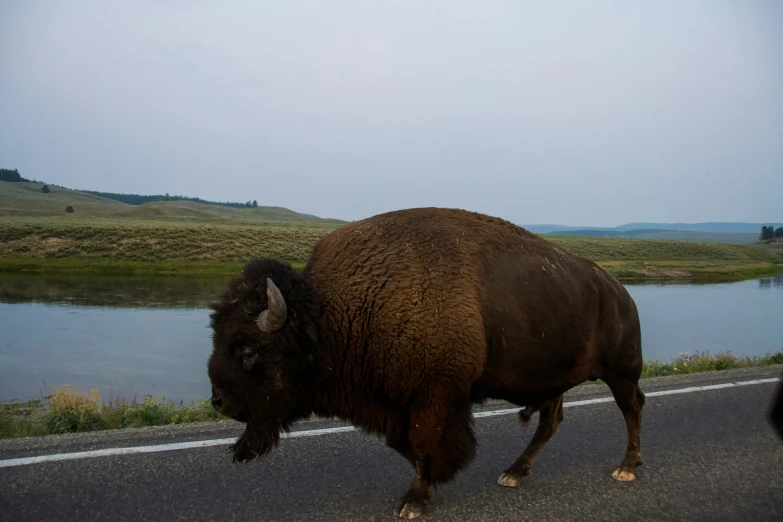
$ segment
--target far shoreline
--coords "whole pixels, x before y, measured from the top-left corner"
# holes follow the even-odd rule
[[[147,276],[235,276],[241,274],[246,261],[118,261],[90,258],[58,258],[13,257],[0,260],[0,273],[20,273],[86,275]],[[772,262],[752,262],[709,260],[677,261],[639,261],[595,260],[595,262],[623,282],[683,282],[706,283],[734,282],[783,273],[783,265]],[[295,270],[303,270],[307,264],[303,262],[289,262]]]

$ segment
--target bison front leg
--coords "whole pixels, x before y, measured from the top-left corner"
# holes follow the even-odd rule
[[[507,487],[517,487],[525,476],[529,475],[532,462],[556,430],[563,417],[563,395],[542,405],[529,406],[520,412],[520,418],[523,423],[527,423],[535,411],[540,411],[538,427],[532,439],[523,453],[507,470],[502,473],[498,480],[499,485]]]
[[[442,409],[438,408],[438,401],[431,402],[426,409],[414,412],[411,416],[408,438],[412,452],[415,471],[415,476],[407,493],[401,498],[395,516],[410,519],[420,516],[426,510],[426,502],[430,496],[430,487],[450,480],[462,469],[468,465],[475,455],[476,442],[472,427],[472,416],[469,402],[465,400],[464,405],[454,408],[455,401],[444,401]],[[402,444],[396,449],[407,457],[409,448]]]
[[[406,494],[401,498],[398,506],[395,510],[395,516],[407,519],[412,519],[421,515],[426,510],[426,502],[430,497],[430,467],[428,461],[416,459],[415,470],[415,475],[410,487]]]

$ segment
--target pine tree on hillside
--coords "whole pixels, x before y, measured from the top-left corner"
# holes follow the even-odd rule
[[[783,238],[783,227],[778,227],[774,232],[774,237],[777,238]]]
[[[6,169],[2,168],[4,169],[0,169],[0,181],[11,182],[23,182],[30,181],[20,176],[18,169]]]
[[[41,192],[44,193],[49,193],[50,191],[48,185],[44,184],[41,189]]]

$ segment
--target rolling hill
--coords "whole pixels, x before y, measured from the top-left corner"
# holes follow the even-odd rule
[[[25,216],[38,217],[58,215],[65,215],[65,208],[70,205],[79,209],[85,215],[95,216],[112,215],[120,211],[127,206],[119,202],[80,192],[49,185],[50,193],[41,193],[42,183],[24,182],[0,182],[0,216]]]
[[[577,232],[582,236],[587,232],[615,232],[660,231],[678,231],[712,233],[741,233],[758,235],[762,226],[776,223],[717,222],[705,222],[701,223],[630,223],[614,227],[573,226],[553,224],[535,224],[522,226],[534,233],[560,233]]]
[[[223,221],[296,223],[311,226],[339,226],[343,221],[332,219],[324,219],[296,212],[286,208],[261,206],[250,208],[239,208],[181,200],[175,201],[158,201],[136,205],[132,205],[80,191],[49,185],[50,193],[41,192],[42,183],[24,182],[0,182],[0,217],[61,217],[69,219],[91,218],[95,217],[152,220]],[[65,214],[66,206],[73,206],[74,214]]]
[[[556,231],[550,234],[559,235],[602,237],[677,240],[682,241],[707,242],[737,244],[746,244],[756,242],[758,238],[758,233],[727,233],[657,229],[599,230],[591,229],[584,230]]]
[[[619,230],[672,230],[694,232],[721,233],[749,233],[757,235],[763,225],[769,225],[770,223],[719,222],[704,222],[702,223],[631,223],[615,227]]]
[[[757,242],[762,224],[733,222],[708,222],[704,223],[631,223],[610,228],[592,227],[577,227],[552,224],[538,225],[522,225],[533,233],[576,236],[656,239],[737,244],[745,244]]]

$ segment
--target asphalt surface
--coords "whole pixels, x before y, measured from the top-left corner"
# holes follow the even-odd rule
[[[625,452],[626,432],[622,416],[613,402],[567,407],[563,423],[535,462],[531,474],[517,490],[496,486],[498,475],[519,455],[535,428],[520,429],[514,414],[475,419],[479,451],[472,465],[451,482],[435,490],[428,511],[420,520],[783,520],[783,444],[766,419],[777,384],[763,383],[682,394],[648,396],[643,418],[642,451],[644,462],[633,483],[616,483],[610,476]],[[61,461],[0,468],[0,520],[394,520],[391,514],[413,475],[408,463],[377,439],[354,431],[283,440],[278,448],[257,462],[232,465],[225,446]],[[239,435],[242,426],[232,422],[214,424],[143,429],[0,441],[0,460],[109,448],[225,438]],[[780,367],[646,380],[642,383],[645,393],[782,376]],[[567,394],[566,402],[609,396],[607,387],[601,386],[580,387]],[[339,422],[312,420],[297,425],[295,431],[338,426]],[[509,408],[510,404],[497,402],[484,405],[475,411]]]

